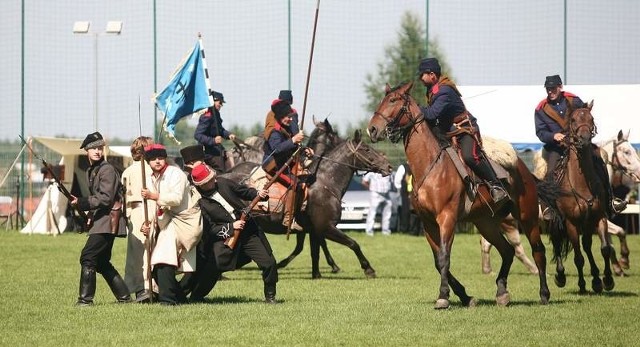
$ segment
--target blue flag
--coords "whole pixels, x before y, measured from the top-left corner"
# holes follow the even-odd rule
[[[156,95],[155,99],[155,103],[158,108],[165,116],[165,122],[164,126],[169,136],[175,140],[175,127],[179,120],[185,117],[193,114],[212,106],[209,97],[209,88],[207,87],[203,61],[200,48],[200,42],[198,41],[193,50],[187,58],[181,62],[170,81],[163,91]]]

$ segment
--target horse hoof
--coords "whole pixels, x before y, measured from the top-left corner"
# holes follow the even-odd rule
[[[498,306],[507,306],[510,302],[510,294],[507,292],[505,293],[496,297],[496,302]]]
[[[364,272],[367,278],[373,279],[371,278],[376,278],[376,274],[375,270],[371,269],[368,269],[364,271]]]
[[[437,300],[434,307],[436,309],[448,309],[449,307],[449,300],[445,299],[437,299]]]
[[[601,282],[600,278],[594,278],[592,281],[592,288],[594,292],[598,294],[602,293],[603,289],[602,280]]]
[[[619,265],[624,269],[628,269],[630,268],[629,261],[628,259],[622,258],[619,261]]]
[[[604,280],[604,290],[606,291],[610,291],[614,289],[615,285],[614,279],[605,277]]]
[[[331,273],[338,273],[342,270],[339,267],[335,266],[333,267],[332,268]]]
[[[473,308],[477,306],[478,302],[478,300],[474,297],[469,297],[468,301],[465,303],[464,303],[467,308]]]
[[[611,263],[613,271],[616,276],[622,277],[625,275],[623,270],[621,266],[617,263]]]
[[[540,302],[541,305],[548,305],[549,303],[549,297],[541,297]]]
[[[557,274],[554,277],[554,281],[557,287],[562,288],[566,285],[566,277],[563,275],[561,276]]]
[[[323,276],[319,273],[315,273],[313,274],[312,275],[312,279],[321,279],[322,277]]]

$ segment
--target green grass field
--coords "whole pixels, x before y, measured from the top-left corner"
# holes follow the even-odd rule
[[[631,252],[631,267],[626,278],[617,277],[614,291],[598,295],[577,295],[576,271],[571,257],[567,263],[568,282],[566,288],[556,288],[550,275],[551,303],[546,306],[539,305],[537,276],[531,275],[516,259],[508,281],[512,300],[510,307],[495,307],[495,275],[482,275],[480,263],[479,235],[457,234],[452,261],[452,271],[466,286],[468,293],[479,299],[479,306],[471,309],[462,307],[457,297],[452,297],[452,308],[436,312],[433,308],[439,282],[428,246],[423,238],[397,234],[369,238],[358,232],[349,233],[359,243],[377,272],[378,279],[366,279],[351,251],[344,247],[329,243],[334,256],[343,271],[332,275],[322,258],[323,280],[311,280],[308,248],[287,268],[280,271],[278,298],[283,303],[273,306],[262,303],[262,284],[259,272],[252,263],[244,269],[226,274],[231,280],[220,281],[210,296],[210,303],[168,307],[138,304],[116,304],[104,280],[99,276],[95,307],[75,308],[79,277],[78,256],[87,236],[76,234],[65,234],[60,236],[28,235],[4,231],[0,233],[1,322],[0,346],[143,346],[421,346],[637,346],[639,337],[640,288],[638,255],[640,236],[628,236]],[[277,260],[284,258],[294,246],[294,241],[269,235]],[[124,270],[125,240],[117,239],[112,261],[120,272]],[[496,252],[492,252],[494,271],[500,263]],[[553,274],[554,266],[550,263],[548,271]]]

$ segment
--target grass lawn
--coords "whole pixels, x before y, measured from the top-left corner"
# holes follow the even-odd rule
[[[16,231],[0,232],[0,298],[1,346],[142,346],[438,346],[638,346],[640,337],[640,262],[636,261],[640,247],[640,235],[629,236],[631,267],[624,278],[617,277],[615,290],[599,295],[578,295],[576,272],[571,253],[566,263],[568,279],[566,288],[556,288],[550,275],[551,303],[546,306],[539,305],[537,276],[529,274],[521,263],[514,261],[509,281],[512,302],[509,307],[495,307],[495,275],[482,275],[480,263],[479,235],[458,234],[454,244],[451,269],[467,288],[467,292],[479,299],[479,306],[471,309],[462,307],[457,297],[451,297],[452,307],[444,311],[433,310],[439,281],[428,246],[423,238],[397,234],[385,237],[377,233],[372,239],[359,232],[348,233],[357,241],[377,272],[377,279],[366,279],[350,249],[330,243],[331,251],[343,271],[332,275],[322,258],[323,279],[311,280],[308,248],[288,267],[279,271],[278,298],[282,303],[276,306],[263,304],[262,281],[254,263],[236,272],[225,273],[231,280],[219,282],[209,297],[209,303],[169,307],[135,304],[118,305],[100,275],[97,284],[96,305],[88,308],[75,307],[79,278],[78,257],[87,236],[68,233],[60,236],[22,235]],[[294,240],[287,241],[284,236],[269,235],[277,260],[284,258],[294,246]],[[125,239],[117,239],[114,248],[113,263],[119,271],[124,272]],[[497,253],[492,251],[494,271],[500,263]],[[555,267],[549,263],[548,270],[553,275]],[[598,250],[595,257],[602,263]],[[548,258],[550,245],[546,240]]]

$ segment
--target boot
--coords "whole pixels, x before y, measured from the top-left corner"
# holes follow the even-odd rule
[[[84,266],[83,266],[81,270],[80,284],[79,289],[79,295],[78,299],[76,303],[77,306],[88,306],[93,305],[93,301],[96,289],[96,269]]]
[[[500,181],[496,181],[494,182],[489,182],[490,192],[493,201],[497,204],[509,196],[503,187],[499,182]]]
[[[618,214],[622,212],[626,209],[628,202],[619,198],[614,197],[611,201],[611,209],[614,214]]]
[[[288,228],[290,226],[292,230],[299,231],[303,231],[303,228],[296,222],[294,218],[295,210],[295,201],[292,191],[287,192],[287,194],[283,214],[283,218],[282,225]]]
[[[265,298],[264,302],[268,304],[277,304],[276,297],[276,285],[274,284],[265,284],[264,289],[264,294]]]
[[[111,268],[103,272],[102,275],[105,280],[109,286],[116,299],[118,303],[127,303],[132,301],[129,291],[124,281],[115,268],[111,267]]]
[[[483,154],[480,161],[477,165],[475,169],[476,174],[487,181],[489,186],[489,190],[494,203],[497,204],[506,198],[509,198],[509,196],[502,184],[498,179],[492,167],[487,158]]]

